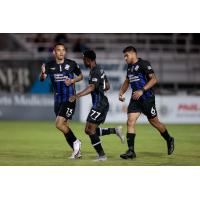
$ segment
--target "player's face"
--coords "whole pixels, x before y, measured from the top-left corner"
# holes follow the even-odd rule
[[[54,54],[56,59],[61,60],[63,60],[65,56],[66,53],[65,48],[65,47],[61,45],[57,45],[55,49],[54,50]]]
[[[90,60],[87,58],[83,56],[83,61],[85,66],[88,68],[90,67]]]
[[[134,63],[135,56],[136,56],[134,52],[131,51],[129,52],[124,53],[124,60],[125,60],[127,64],[131,64]]]

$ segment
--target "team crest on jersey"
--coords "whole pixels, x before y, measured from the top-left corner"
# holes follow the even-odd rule
[[[150,70],[153,68],[150,66],[147,67],[149,71]]]
[[[66,70],[69,70],[70,66],[71,65],[66,64],[65,67]]]
[[[138,65],[135,67],[135,71],[138,71],[139,67],[139,65]]]

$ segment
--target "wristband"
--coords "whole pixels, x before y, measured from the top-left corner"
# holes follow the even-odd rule
[[[146,90],[144,88],[140,89],[143,91],[143,94]]]

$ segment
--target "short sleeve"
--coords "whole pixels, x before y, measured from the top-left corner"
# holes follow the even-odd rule
[[[78,77],[81,73],[82,73],[80,68],[78,64],[75,62],[73,62],[74,72]]]
[[[104,78],[106,83],[109,83],[107,76],[105,74]]]
[[[90,75],[89,85],[90,84],[94,84],[96,89],[97,88],[98,88],[100,81],[100,71],[99,73],[96,69],[95,71],[92,71]]]
[[[126,76],[127,80],[128,78],[128,72],[130,69],[129,64],[127,67]]]
[[[154,73],[154,69],[153,71],[151,64],[149,63],[151,62],[145,61],[142,66],[142,69],[146,75]]]

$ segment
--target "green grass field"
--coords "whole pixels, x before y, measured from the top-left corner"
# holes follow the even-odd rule
[[[91,166],[95,165],[106,166],[189,166],[200,165],[200,125],[167,125],[169,132],[175,137],[175,151],[173,155],[169,156],[166,153],[166,143],[154,129],[149,125],[137,125],[136,150],[137,158],[133,160],[123,160],[118,156],[128,148],[125,144],[121,144],[120,140],[114,135],[110,135],[102,137],[101,138],[105,151],[108,157],[108,160],[104,162],[95,162],[92,160],[96,158],[96,154],[90,143],[89,137],[84,132],[84,124],[75,122],[71,122],[71,128],[82,141],[82,152],[83,158],[78,160],[71,160],[67,158],[71,155],[71,150],[67,144],[64,137],[56,129],[53,122],[14,122],[0,121],[0,166],[79,166]],[[108,127],[117,126],[117,124],[105,124],[101,127]],[[124,132],[126,128],[124,124]]]

